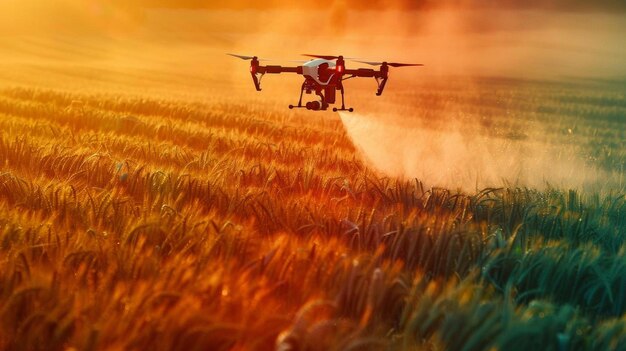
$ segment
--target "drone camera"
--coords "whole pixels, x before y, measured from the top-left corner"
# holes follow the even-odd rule
[[[306,107],[308,110],[312,110],[316,111],[321,109],[322,105],[320,101],[311,101],[306,103]]]

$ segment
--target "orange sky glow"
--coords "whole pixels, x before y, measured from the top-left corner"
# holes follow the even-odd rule
[[[109,79],[105,70],[150,70],[205,79],[209,83],[235,84],[246,77],[245,65],[223,54],[232,52],[276,59],[276,64],[289,65],[289,61],[302,59],[301,53],[339,54],[366,59],[424,63],[425,67],[419,70],[408,70],[391,78],[397,82],[449,75],[460,76],[503,76],[530,79],[554,79],[585,78],[618,79],[626,76],[626,48],[623,44],[626,17],[600,10],[613,7],[611,0],[605,6],[583,11],[577,4],[574,11],[554,11],[535,6],[515,7],[512,1],[500,9],[491,6],[473,7],[469,1],[448,1],[438,6],[409,6],[407,2],[395,1],[385,10],[374,3],[375,10],[368,10],[351,1],[327,1],[317,8],[299,8],[286,6],[281,2],[271,2],[266,9],[233,9],[217,2],[203,2],[204,9],[172,8],[172,2],[142,2],[62,0],[55,2],[39,0],[4,0],[0,5],[0,63],[16,72],[26,64],[44,66],[70,66],[74,69],[96,68],[104,71],[102,79]],[[246,5],[245,0],[233,4]],[[14,77],[5,72],[6,79]],[[128,77],[123,84],[132,83]],[[157,9],[154,5],[169,6]]]

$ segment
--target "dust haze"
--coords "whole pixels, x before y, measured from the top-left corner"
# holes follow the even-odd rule
[[[274,59],[272,64],[293,65],[292,60],[303,60],[302,53],[338,54],[365,59],[424,63],[424,69],[392,75],[394,89],[411,90],[415,80],[433,79],[440,80],[451,75],[474,76],[500,76],[545,79],[595,78],[610,79],[626,77],[626,47],[622,44],[626,21],[622,13],[545,11],[536,8],[499,10],[492,7],[453,6],[452,2],[434,9],[423,10],[405,6],[381,7],[371,11],[362,6],[355,10],[349,1],[336,1],[324,7],[258,10],[139,8],[119,2],[66,0],[54,4],[41,0],[7,0],[0,4],[0,63],[7,61],[23,63],[62,64],[72,61],[75,66],[98,69],[105,65],[138,70],[153,66],[156,73],[181,74],[181,81],[192,76],[221,84],[218,90],[229,96],[239,91],[242,81],[251,86],[245,64],[225,55],[232,52]],[[297,77],[281,77],[279,82],[269,75],[265,82],[271,86],[299,87]],[[14,71],[16,67],[2,67]]]
[[[443,187],[471,193],[487,187],[526,187],[540,189],[555,188],[597,191],[621,188],[623,175],[588,164],[578,150],[551,140],[540,127],[534,126],[535,130],[527,131],[532,137],[522,138],[511,135],[499,137],[481,133],[471,126],[461,122],[449,124],[447,128],[431,128],[417,123],[409,124],[401,122],[401,118],[390,113],[376,114],[339,112],[341,119],[349,136],[366,164],[388,176],[409,179],[417,178],[430,187]]]

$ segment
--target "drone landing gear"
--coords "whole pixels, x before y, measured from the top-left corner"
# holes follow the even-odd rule
[[[326,101],[324,96],[319,89],[315,91],[317,96],[318,95],[320,99],[319,101],[311,101],[307,102],[305,106],[302,105],[302,99],[304,91],[307,90],[307,93],[310,93],[313,87],[309,81],[305,81],[302,85],[301,90],[299,101],[297,106],[289,105],[289,109],[298,108],[305,108],[309,110],[315,110],[313,111],[321,110],[325,110],[328,108],[328,104]]]
[[[352,112],[355,110],[352,108],[333,108],[333,112],[341,111],[345,111]]]
[[[298,108],[305,108],[305,106],[302,106],[302,99],[304,91],[307,85],[307,81],[306,81],[302,84],[301,89],[301,91],[299,101],[297,106],[291,105],[290,103],[289,108],[289,109]]]
[[[323,102],[317,101],[309,101],[311,102],[307,102],[305,106],[302,106],[300,102],[297,106],[292,105],[288,105],[289,109],[300,108],[305,108],[309,110],[315,110],[313,111],[322,110],[326,110],[329,106]]]
[[[353,111],[355,110],[352,108],[345,108],[344,91],[343,87],[342,86],[340,90],[341,92],[342,104],[341,108],[333,108],[333,112],[342,111],[354,112]]]

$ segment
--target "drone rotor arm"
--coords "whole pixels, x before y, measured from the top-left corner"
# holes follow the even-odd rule
[[[258,61],[253,60],[251,64],[250,70],[251,74],[256,90],[259,91],[261,90],[261,78],[266,74],[294,73],[298,74],[302,74],[302,66],[292,67],[285,67],[273,65],[265,65],[267,66],[258,65]]]
[[[257,72],[264,74],[268,73],[269,74],[292,73],[302,74],[302,66],[292,67],[287,67],[272,65],[268,65],[266,66],[258,66],[257,68]]]
[[[345,75],[352,75],[355,77],[374,77],[378,71],[371,69],[364,68],[361,68],[357,69],[346,69],[344,72]]]

